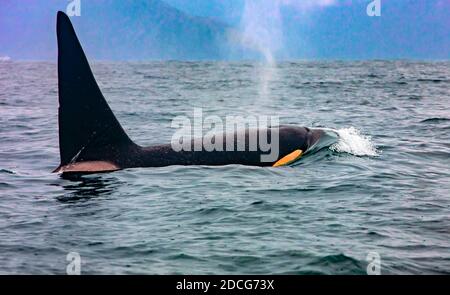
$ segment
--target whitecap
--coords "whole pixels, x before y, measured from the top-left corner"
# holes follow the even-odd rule
[[[357,128],[353,127],[348,127],[350,128],[345,128],[334,130],[339,136],[338,142],[330,146],[330,149],[336,152],[340,152],[352,154],[358,156],[378,156],[379,153],[374,144],[370,136],[363,135]]]

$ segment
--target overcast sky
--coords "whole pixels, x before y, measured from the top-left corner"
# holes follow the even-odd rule
[[[381,15],[370,17],[367,13],[367,6],[374,1],[368,0],[164,0],[168,4],[190,16],[208,17],[228,25],[238,34],[238,42],[247,49],[259,51],[261,58],[288,59],[450,59],[450,0],[380,0]],[[57,10],[65,10],[69,0],[50,0],[28,1],[0,0],[0,56],[10,56],[15,59],[53,59],[55,55],[54,19]],[[138,12],[132,6],[140,1],[93,0],[108,4],[97,13],[112,15],[116,20],[136,18],[136,22],[127,22],[128,27],[123,28],[129,32],[144,29],[136,27],[146,15],[154,14],[154,11]],[[89,34],[105,39],[115,39],[114,32],[107,29],[108,23],[95,22],[97,16],[90,16],[85,0],[81,0],[82,16],[74,17],[77,31],[82,37]],[[108,58],[108,55],[101,55],[108,49],[90,50],[95,58]],[[115,58],[127,59],[126,47],[121,48],[115,52]],[[161,55],[161,60],[172,56]],[[104,46],[95,43],[91,42],[95,46]],[[82,24],[90,24],[88,28]],[[230,58],[231,54],[223,57]],[[160,0],[147,0],[155,2]]]

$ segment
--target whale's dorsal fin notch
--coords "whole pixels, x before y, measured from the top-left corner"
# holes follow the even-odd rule
[[[59,112],[59,139],[61,166],[84,160],[91,150],[106,149],[113,147],[133,144],[110,109],[95,79],[83,50],[68,16],[62,12],[58,12],[57,19],[58,63]]]

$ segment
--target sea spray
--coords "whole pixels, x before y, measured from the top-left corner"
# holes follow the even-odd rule
[[[345,128],[334,130],[339,136],[338,142],[330,146],[330,149],[337,152],[342,152],[352,154],[358,156],[376,156],[380,155],[372,141],[370,136],[363,135],[359,130],[354,127],[348,127],[350,128]]]
[[[257,68],[259,81],[259,104],[263,103],[269,99],[270,95],[270,83],[277,77],[277,67],[275,57],[278,51],[282,50],[283,44],[282,23],[280,9],[280,5],[279,1],[272,1],[266,0],[262,1],[246,0],[241,18],[240,31],[240,36],[239,41],[242,46],[258,53],[261,57],[263,61]]]
[[[232,43],[239,43],[242,47],[250,50],[259,55],[263,62],[257,68],[257,76],[259,80],[258,88],[259,98],[258,104],[271,103],[270,91],[272,82],[276,80],[278,76],[278,70],[276,61],[277,57],[288,57],[285,41],[285,36],[282,11],[283,7],[291,7],[294,11],[300,15],[305,16],[305,13],[313,9],[328,6],[335,5],[338,0],[245,0],[238,32],[231,33],[229,37]]]

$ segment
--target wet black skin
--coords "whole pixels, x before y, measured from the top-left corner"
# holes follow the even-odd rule
[[[223,137],[223,151],[208,151],[203,148],[199,151],[175,151],[170,144],[157,145],[146,147],[142,147],[135,144],[129,144],[121,146],[99,146],[95,150],[91,149],[86,153],[81,153],[77,159],[77,162],[86,161],[109,161],[115,164],[121,168],[144,167],[158,167],[174,165],[205,165],[214,166],[236,164],[255,166],[272,166],[278,160],[298,149],[307,152],[319,140],[323,133],[321,130],[292,126],[281,126],[278,128],[279,138],[279,151],[274,161],[263,161],[260,155],[268,155],[270,150],[263,151],[258,147],[256,151],[249,151],[249,131],[245,132],[245,138],[246,142],[244,151],[237,151],[237,137],[235,132],[234,149],[231,151],[225,151],[227,141],[226,136],[218,135]],[[268,135],[267,141],[270,145],[273,128],[263,129]]]

